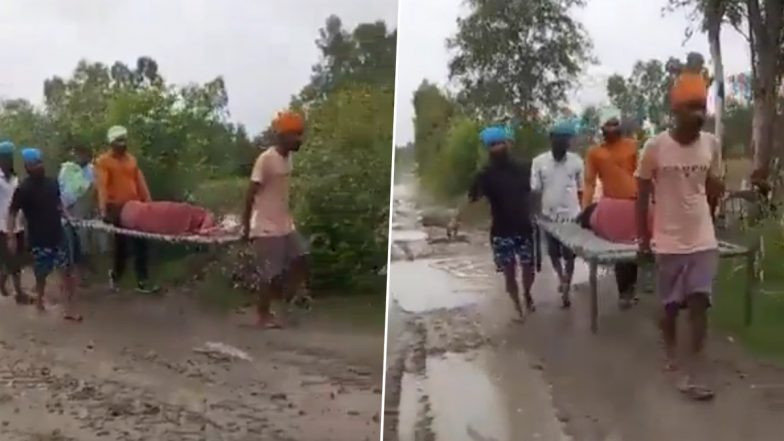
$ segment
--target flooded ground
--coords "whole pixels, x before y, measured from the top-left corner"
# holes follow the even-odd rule
[[[647,295],[633,311],[619,312],[611,277],[601,281],[599,334],[590,334],[587,292],[578,286],[571,311],[561,311],[554,278],[547,264],[538,275],[533,294],[539,309],[522,324],[512,322],[513,310],[490,261],[485,232],[470,233],[469,243],[433,244],[432,238],[446,234],[438,229],[418,227],[412,177],[396,187],[395,218],[398,230],[407,232],[400,243],[393,232],[393,247],[404,247],[390,267],[392,305],[389,324],[385,440],[509,441],[513,440],[658,441],[665,438],[692,441],[779,440],[784,407],[784,370],[749,358],[727,338],[714,335],[709,347],[718,395],[713,403],[693,403],[680,396],[674,386],[675,379],[663,374],[659,341],[654,319],[655,299]],[[579,286],[587,280],[587,266],[579,264],[574,280]],[[429,239],[413,240],[415,231],[424,231]]]
[[[87,320],[79,325],[63,322],[53,310],[41,315],[32,308],[19,307],[6,299],[0,301],[0,425],[0,439],[11,441],[129,441],[154,440],[167,441],[336,440],[377,440],[379,432],[383,335],[376,331],[354,330],[350,324],[335,325],[328,316],[300,316],[298,325],[281,331],[260,331],[237,326],[251,317],[215,316],[194,308],[192,299],[172,292],[164,298],[146,298],[131,294],[110,295],[92,291],[93,297],[84,309]]]

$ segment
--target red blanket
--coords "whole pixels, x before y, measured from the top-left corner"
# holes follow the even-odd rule
[[[215,231],[217,227],[211,213],[204,208],[184,203],[162,201],[148,202],[131,201],[124,204],[120,216],[120,226],[123,228],[151,233],[170,235],[201,234],[209,234]]]

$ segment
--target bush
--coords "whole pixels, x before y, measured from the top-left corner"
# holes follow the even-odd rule
[[[303,149],[294,157],[294,186],[295,210],[299,228],[312,237],[313,287],[319,289],[357,288],[368,283],[378,283],[383,281],[377,274],[386,265],[392,146],[393,92],[392,88],[376,88],[368,86],[354,86],[335,92],[309,112],[308,137]]]

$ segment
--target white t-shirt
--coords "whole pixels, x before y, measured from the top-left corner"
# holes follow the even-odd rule
[[[9,180],[4,173],[0,170],[0,232],[6,233],[10,205],[15,191],[19,183],[18,176],[12,176]],[[16,232],[23,231],[24,229],[21,213],[19,213],[17,218],[16,227]]]
[[[548,151],[537,156],[532,162],[531,177],[531,187],[533,191],[542,193],[542,216],[557,221],[568,221],[573,220],[581,213],[581,208],[578,193],[583,190],[584,177],[584,168],[583,161],[576,153],[568,152],[560,163],[555,160],[552,153]]]

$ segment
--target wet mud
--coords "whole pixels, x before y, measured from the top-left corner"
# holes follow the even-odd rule
[[[130,294],[93,301],[83,307],[87,320],[79,325],[62,322],[54,310],[41,315],[30,308],[21,308],[6,300],[0,301],[0,360],[0,439],[11,441],[125,441],[158,440],[165,441],[336,440],[377,440],[379,435],[381,391],[381,350],[384,336],[345,332],[320,322],[277,331],[261,331],[237,326],[251,317],[214,316],[191,306],[191,300],[171,294],[166,299],[139,298]]]
[[[619,312],[613,280],[605,269],[600,280],[599,334],[590,334],[586,264],[577,265],[572,310],[561,310],[554,276],[546,261],[532,292],[538,307],[522,324],[514,321],[512,307],[490,262],[485,232],[468,232],[468,242],[437,241],[446,231],[419,225],[417,194],[410,179],[398,185],[395,218],[398,230],[426,232],[427,238],[407,232],[400,241],[409,252],[396,254],[390,267],[390,296],[385,435],[390,440],[506,441],[511,440],[650,441],[673,439],[688,441],[732,441],[741,439],[771,441],[781,439],[781,421],[784,416],[784,369],[753,359],[726,336],[712,335],[708,352],[718,395],[712,403],[695,403],[684,398],[674,389],[677,378],[662,373],[661,347],[656,324],[656,299],[649,293],[643,295],[641,303],[631,311]],[[398,243],[393,230],[393,250]]]

